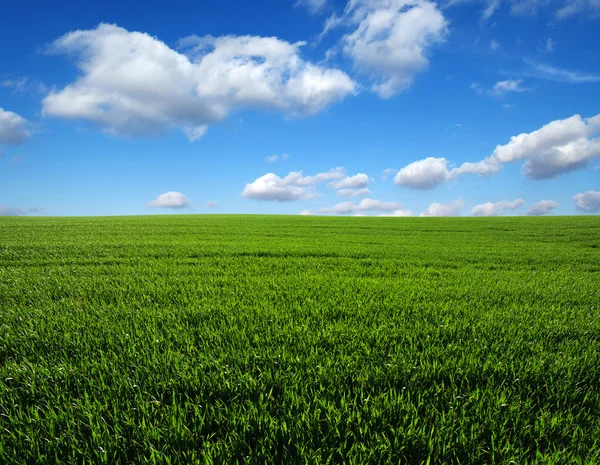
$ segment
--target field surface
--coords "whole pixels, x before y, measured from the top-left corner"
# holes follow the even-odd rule
[[[0,464],[109,463],[214,464],[256,463],[433,464],[600,464],[600,217],[508,218],[356,218],[182,215],[174,216],[93,218],[0,218]]]

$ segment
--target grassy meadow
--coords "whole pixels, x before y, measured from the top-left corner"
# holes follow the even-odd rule
[[[381,218],[175,215],[166,216],[93,218],[0,218],[0,464],[99,464],[130,463],[181,464],[422,464],[600,464],[600,217],[482,218]]]

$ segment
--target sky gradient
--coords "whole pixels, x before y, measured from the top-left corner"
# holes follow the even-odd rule
[[[443,2],[391,0],[351,0],[158,2],[61,2],[60,8],[26,0],[0,6],[0,115],[0,215],[124,215],[166,213],[244,213],[417,216],[594,214],[600,211],[600,6],[597,0],[523,1],[452,0]]]

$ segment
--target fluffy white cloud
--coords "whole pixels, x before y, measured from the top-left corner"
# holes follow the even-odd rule
[[[579,193],[574,196],[573,199],[576,205],[577,209],[582,211],[589,212],[600,212],[600,192],[596,191],[590,190],[584,193]]]
[[[369,179],[367,175],[363,173],[360,173],[353,176],[346,177],[338,181],[334,182],[330,184],[332,188],[339,189],[355,189],[364,188],[368,185]]]
[[[0,108],[0,144],[18,145],[22,143],[31,136],[30,123],[19,115],[13,112]]]
[[[359,197],[372,194],[371,193],[371,192],[368,188],[356,189],[349,188],[345,189],[340,189],[336,191],[336,194],[340,197]]]
[[[536,131],[513,136],[508,144],[497,146],[492,155],[485,160],[492,164],[497,164],[525,160],[523,171],[526,176],[532,179],[542,179],[551,178],[586,166],[592,158],[600,155],[600,138],[590,138],[600,130],[600,114],[590,118],[582,118],[579,114],[566,119],[552,121]]]
[[[508,144],[498,145],[490,156],[478,162],[467,162],[455,168],[450,168],[450,163],[444,158],[435,158],[431,157],[411,163],[403,168],[396,174],[395,183],[399,186],[427,190],[465,174],[475,174],[479,176],[487,176],[499,172],[502,168],[503,163],[525,161],[522,168],[523,173],[530,179],[543,179],[552,178],[587,166],[593,158],[600,156],[600,137],[595,137],[600,131],[600,114],[590,118],[582,118],[579,114],[566,119],[552,121],[536,131],[513,136]]]
[[[412,84],[414,76],[428,67],[428,52],[436,44],[444,40],[447,29],[447,22],[435,3],[423,0],[350,0],[346,8],[344,21],[356,29],[342,38],[342,51],[352,59],[355,67],[358,71],[369,76],[375,81],[371,88],[383,98],[388,98],[405,90]]]
[[[462,200],[456,200],[451,202],[443,204],[439,203],[432,203],[425,211],[420,214],[420,216],[425,217],[429,217],[436,216],[434,217],[449,216],[458,216],[463,208],[464,204]]]
[[[250,198],[258,200],[275,201],[290,201],[306,199],[313,199],[318,197],[314,187],[317,183],[334,180],[338,180],[345,177],[345,170],[341,167],[336,168],[313,176],[304,176],[301,171],[295,172],[291,172],[283,178],[278,176],[273,173],[269,173],[255,180],[254,182],[247,184],[241,195],[246,198]]]
[[[513,201],[503,200],[496,203],[488,202],[484,204],[477,205],[472,209],[471,214],[477,216],[497,216],[503,214],[507,210],[514,210],[520,207],[524,203],[524,199],[517,199]]]
[[[24,211],[20,209],[16,208],[12,208],[7,206],[0,206],[0,216],[20,216],[24,214]]]
[[[299,212],[299,215],[306,216],[310,216],[314,215],[314,214],[313,210],[307,209],[309,210],[303,210]]]
[[[339,214],[362,213],[373,211],[379,211],[388,212],[398,210],[402,207],[402,204],[395,202],[384,202],[384,201],[367,198],[362,200],[357,204],[350,202],[345,202],[337,204],[332,207],[319,209],[320,213],[331,214]]]
[[[388,217],[408,217],[413,216],[413,215],[412,211],[408,210],[400,209],[398,209],[390,213],[385,213],[378,215],[383,217],[385,216]]]
[[[91,120],[108,133],[132,136],[156,135],[172,127],[181,128],[191,141],[201,137],[212,123],[222,120],[233,111],[250,108],[279,111],[289,116],[311,115],[355,92],[357,86],[344,72],[305,62],[298,53],[305,42],[290,43],[273,37],[244,36],[190,37],[180,41],[181,48],[179,52],[148,34],[128,31],[115,25],[101,24],[95,29],[70,32],[52,43],[50,49],[57,53],[67,53],[74,57],[82,76],[61,90],[51,92],[43,101],[43,114],[66,118]]]
[[[503,96],[509,92],[525,92],[531,90],[522,86],[523,80],[519,79],[520,80],[509,80],[499,81],[495,83],[492,90],[490,91],[491,95],[498,96]]]
[[[548,213],[559,206],[557,202],[549,200],[543,200],[531,206],[527,212],[527,215],[532,216],[538,216],[543,215]]]
[[[183,208],[190,205],[190,201],[184,194],[177,192],[167,192],[160,195],[154,200],[148,203],[148,206],[154,207],[178,209]]]
[[[395,184],[399,186],[426,190],[434,187],[449,180],[451,176],[450,172],[447,166],[447,160],[443,158],[428,157],[428,158],[414,162],[399,170],[394,179]]]

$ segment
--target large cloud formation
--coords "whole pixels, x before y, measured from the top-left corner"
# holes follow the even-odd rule
[[[355,69],[375,80],[371,87],[381,98],[388,98],[401,92],[409,87],[417,74],[427,68],[429,62],[427,56],[431,48],[444,40],[447,30],[447,22],[435,3],[423,0],[349,0],[344,16],[340,21],[351,25],[355,29],[342,38],[342,51],[353,60]]]
[[[290,172],[286,177],[282,178],[273,173],[268,173],[260,177],[253,182],[246,185],[242,193],[242,197],[258,200],[284,202],[288,201],[313,199],[318,197],[314,187],[317,183],[328,181],[339,181],[345,177],[345,170],[341,166],[326,172],[319,173],[313,176],[304,176],[301,171],[295,172]]]
[[[581,211],[594,213],[600,211],[600,191],[589,190],[584,193],[578,193],[572,198],[576,205],[576,208]]]
[[[307,116],[318,112],[356,91],[356,85],[348,75],[337,69],[328,68],[305,61],[299,55],[304,42],[289,43],[274,37],[243,36],[203,37],[192,36],[180,41],[180,50],[174,50],[156,38],[142,32],[131,32],[115,25],[101,24],[95,29],[70,32],[50,44],[51,52],[68,54],[74,58],[81,75],[72,83],[60,90],[52,91],[43,101],[43,114],[52,116],[93,121],[108,133],[135,137],[159,134],[170,128],[181,128],[192,142],[203,136],[209,125],[222,120],[235,110],[250,109],[276,110],[288,116]]]
[[[512,137],[507,144],[497,146],[491,155],[478,162],[467,162],[455,168],[444,158],[428,158],[414,162],[399,170],[394,179],[395,183],[399,186],[417,189],[431,189],[465,174],[475,174],[479,176],[485,176],[497,173],[501,170],[504,163],[523,161],[522,172],[528,179],[544,179],[553,178],[587,166],[593,158],[600,156],[600,114],[589,118],[583,118],[578,114],[565,119],[553,121],[530,133],[523,133]]]

